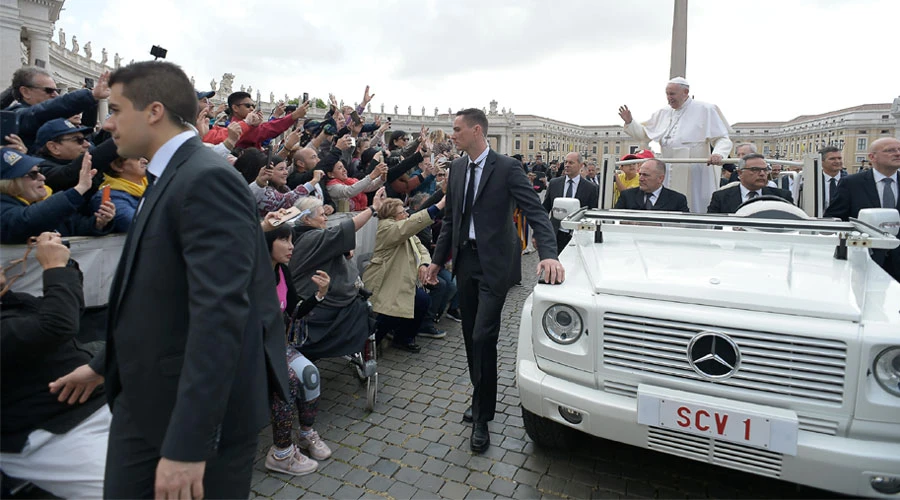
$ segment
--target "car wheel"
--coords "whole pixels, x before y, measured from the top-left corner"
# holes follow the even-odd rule
[[[569,448],[574,445],[577,431],[546,418],[541,417],[521,407],[524,425],[527,435],[539,446],[547,448]]]

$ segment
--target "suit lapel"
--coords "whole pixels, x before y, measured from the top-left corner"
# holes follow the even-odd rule
[[[490,150],[486,158],[481,177],[473,201],[473,206],[478,201],[481,196],[488,179],[494,170],[494,163],[497,159],[496,153],[492,150]]]
[[[656,202],[653,207],[654,210],[666,210],[666,204],[668,200],[668,189],[664,187],[661,190]]]
[[[736,186],[731,189],[731,193],[729,195],[729,207],[727,212],[731,213],[735,212],[742,202],[742,199],[740,186]]]
[[[871,169],[862,174],[865,176],[865,182],[863,182],[863,188],[867,196],[872,207],[881,207],[881,202],[875,183],[874,175]]]
[[[174,177],[179,166],[187,160],[196,145],[190,144],[196,139],[192,138],[180,146],[169,162],[162,175],[155,183],[148,196],[144,201],[130,228],[126,241],[125,253],[119,263],[124,267],[116,276],[121,276],[121,281],[112,290],[115,295],[115,305],[117,309],[128,282],[140,240],[149,218],[168,185]]]

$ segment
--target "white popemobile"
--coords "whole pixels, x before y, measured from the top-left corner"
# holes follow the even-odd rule
[[[859,219],[846,222],[810,218],[800,209],[784,202],[764,200],[749,204],[732,216],[636,211],[579,210],[575,199],[557,199],[553,211],[575,235],[560,258],[568,273],[563,285],[537,285],[523,307],[518,343],[517,380],[527,434],[539,445],[556,446],[570,443],[575,430],[610,440],[846,494],[900,498],[900,286],[872,260],[868,251],[897,248],[900,219],[896,210],[874,209],[860,211]]]

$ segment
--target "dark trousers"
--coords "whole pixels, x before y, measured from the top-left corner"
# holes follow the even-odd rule
[[[389,332],[393,331],[393,342],[402,345],[406,345],[415,343],[415,337],[428,311],[431,304],[431,298],[425,289],[417,287],[416,289],[413,318],[403,318],[379,314],[377,318],[376,339],[379,341]]]
[[[160,457],[160,450],[145,441],[136,427],[120,396],[114,406],[112,421],[110,428],[104,486],[104,498],[153,498],[156,470]],[[254,434],[245,439],[227,446],[220,446],[218,456],[207,461],[203,478],[204,498],[248,498],[250,493],[252,467],[256,452],[258,436]]]
[[[565,247],[570,241],[572,237],[572,233],[570,232],[557,231],[556,235],[557,243],[558,254],[562,252]]]
[[[497,348],[502,310],[507,294],[497,295],[484,280],[483,270],[477,251],[468,246],[464,246],[454,260],[457,273],[458,292],[463,331],[470,377],[473,387],[472,410],[474,422],[485,422],[493,420],[495,412],[497,395]]]

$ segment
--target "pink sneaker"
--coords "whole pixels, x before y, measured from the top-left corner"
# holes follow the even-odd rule
[[[284,459],[279,459],[275,457],[275,446],[272,446],[267,454],[265,465],[267,469],[277,472],[298,476],[309,474],[316,471],[318,467],[318,463],[302,454],[295,445],[293,454]]]
[[[331,457],[332,453],[331,449],[321,440],[318,434],[315,430],[311,430],[309,434],[305,437],[301,434],[298,439],[297,444],[300,449],[306,450],[310,456],[316,460],[325,460]]]

